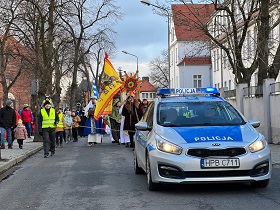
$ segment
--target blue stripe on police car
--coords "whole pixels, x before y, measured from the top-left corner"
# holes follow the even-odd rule
[[[241,126],[214,126],[210,127],[195,127],[185,128],[187,127],[181,128],[183,127],[171,128],[173,129],[188,143],[197,143],[201,142],[218,141],[228,141],[226,142],[232,141],[237,142],[241,142],[243,141],[242,137],[242,133],[240,127]]]

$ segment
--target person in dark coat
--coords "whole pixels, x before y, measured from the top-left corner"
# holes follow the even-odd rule
[[[84,111],[80,111],[80,117],[81,121],[79,123],[78,133],[80,137],[83,137],[85,123],[87,118],[86,117],[84,114]]]
[[[133,137],[135,133],[135,124],[139,122],[142,117],[143,114],[141,108],[140,109],[140,104],[138,100],[133,98],[133,96],[129,96],[127,99],[122,111],[122,114],[125,118],[124,122],[124,126],[123,130],[128,132],[130,139],[130,147],[134,148],[134,147]]]
[[[7,100],[6,105],[6,106],[0,109],[0,122],[1,140],[1,149],[5,149],[5,133],[7,130],[8,138],[8,149],[13,149],[12,146],[12,138],[13,132],[12,134],[12,129],[16,127],[16,114],[14,109],[13,108],[13,103],[11,100]]]

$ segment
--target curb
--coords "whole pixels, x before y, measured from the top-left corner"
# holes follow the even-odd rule
[[[19,156],[8,161],[2,164],[4,165],[0,166],[0,174],[2,174],[17,164],[23,161],[32,155],[36,153],[42,149],[43,147],[44,146],[40,146],[36,148],[28,151],[28,152]]]

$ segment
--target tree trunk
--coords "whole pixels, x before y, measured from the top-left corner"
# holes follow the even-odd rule
[[[258,61],[259,65],[258,80],[258,86],[262,85],[264,78],[265,80],[268,76],[268,56],[269,48],[268,50],[269,34],[270,29],[269,22],[269,0],[264,0],[260,1],[260,23],[258,27]]]

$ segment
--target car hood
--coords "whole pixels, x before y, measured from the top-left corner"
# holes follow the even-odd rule
[[[184,144],[189,143],[193,144],[198,143],[204,143],[208,142],[211,143],[216,142],[233,143],[233,142],[246,144],[255,141],[260,135],[250,124],[246,123],[245,125],[237,126],[205,126],[183,127],[169,127],[157,126],[156,133],[163,138],[176,144]]]

